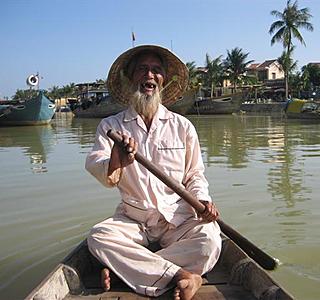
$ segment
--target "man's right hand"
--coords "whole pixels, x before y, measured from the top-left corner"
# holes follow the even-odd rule
[[[115,143],[111,151],[111,155],[109,163],[108,174],[109,175],[113,173],[116,169],[123,168],[131,164],[134,160],[134,156],[137,152],[138,148],[138,145],[133,138],[129,137],[126,135],[119,132],[118,132],[122,137],[122,141],[123,145],[120,145],[120,146]]]

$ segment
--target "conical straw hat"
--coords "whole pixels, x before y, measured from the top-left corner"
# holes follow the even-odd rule
[[[182,95],[186,89],[188,84],[188,70],[185,64],[174,54],[168,49],[155,45],[141,45],[128,50],[119,56],[112,65],[108,74],[107,83],[108,90],[112,97],[122,104],[127,105],[129,104],[131,93],[129,87],[130,80],[128,74],[128,67],[130,62],[142,52],[154,52],[159,56],[164,64],[166,71],[166,78],[163,89],[161,90],[162,102],[165,105],[171,104],[178,100]]]

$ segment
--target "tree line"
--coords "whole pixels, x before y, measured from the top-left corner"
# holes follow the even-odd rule
[[[272,35],[270,44],[281,43],[283,47],[283,51],[277,59],[284,74],[285,90],[285,97],[288,98],[289,94],[296,97],[300,97],[302,91],[311,91],[320,87],[320,67],[316,64],[307,64],[297,71],[297,66],[298,62],[294,60],[294,50],[296,46],[293,42],[297,39],[302,45],[307,46],[301,33],[301,29],[305,29],[309,31],[313,31],[313,26],[310,21],[312,17],[309,8],[299,8],[298,1],[287,0],[286,5],[283,11],[272,10],[271,15],[277,18],[271,25],[269,29],[269,34]],[[245,52],[242,48],[237,47],[228,51],[225,60],[222,55],[213,58],[207,53],[205,57],[205,65],[203,68],[197,67],[195,61],[187,62],[186,65],[189,71],[189,88],[195,88],[201,86],[203,90],[208,90],[212,98],[214,92],[217,87],[222,87],[225,80],[229,81],[234,91],[239,87],[246,85],[252,86],[258,83],[258,77],[247,74],[248,66],[255,60],[248,60],[249,52]],[[79,91],[76,84],[71,83],[63,87],[55,86],[43,92],[50,98],[54,99],[75,97]],[[18,90],[14,96],[14,100],[24,99],[37,92],[33,90]],[[106,83],[101,78],[95,82]]]

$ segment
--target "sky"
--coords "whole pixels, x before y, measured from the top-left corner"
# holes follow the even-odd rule
[[[55,86],[61,87],[70,83],[92,82],[98,79],[105,79],[112,63],[121,53],[132,47],[132,31],[136,39],[133,45],[156,44],[172,50],[185,62],[195,62],[197,66],[204,66],[207,52],[212,59],[222,55],[225,59],[228,50],[238,47],[248,54],[248,59],[258,63],[279,57],[282,52],[282,44],[271,45],[271,36],[268,32],[271,24],[277,19],[269,13],[273,10],[283,11],[287,0],[163,0],[159,1],[131,0],[0,0],[0,98],[12,97],[18,89],[27,89],[26,80],[29,75],[39,73],[41,77],[40,88],[49,89]],[[313,17],[311,21],[314,27],[313,32],[300,29],[307,47],[294,40],[296,47],[294,57],[298,62],[299,69],[308,62],[320,62],[320,0],[298,0],[299,8],[308,7]]]

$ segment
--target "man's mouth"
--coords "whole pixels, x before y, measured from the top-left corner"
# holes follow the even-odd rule
[[[156,89],[157,85],[151,82],[146,82],[141,84],[142,90],[147,91],[147,92],[154,91]]]

